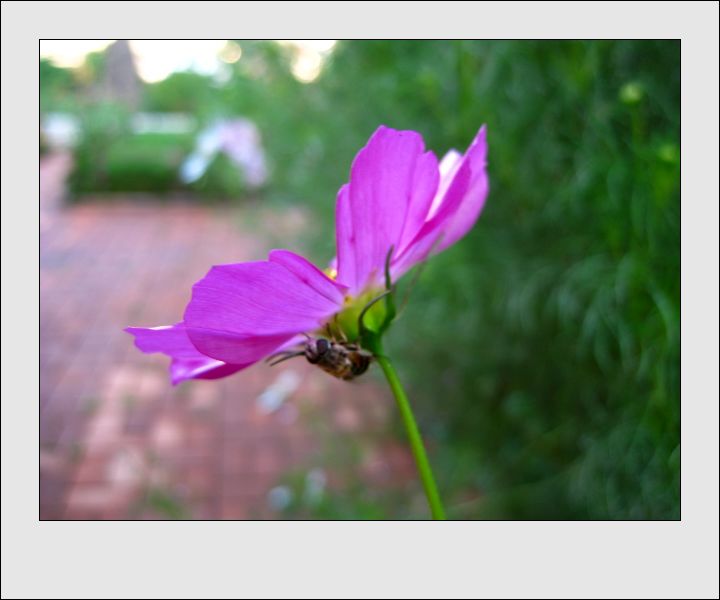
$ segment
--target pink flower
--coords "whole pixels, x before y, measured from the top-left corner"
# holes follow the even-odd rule
[[[349,181],[339,190],[336,208],[337,256],[331,277],[300,256],[285,250],[273,250],[266,261],[215,266],[195,285],[182,322],[171,327],[127,329],[142,352],[161,352],[171,357],[172,383],[194,378],[214,379],[232,374],[302,340],[302,334],[319,331],[330,321],[347,313],[356,316],[366,302],[384,288],[385,263],[391,248],[390,271],[393,282],[419,262],[455,243],[471,229],[482,210],[488,192],[486,132],[483,126],[464,155],[452,150],[439,163],[432,151],[426,153],[421,135],[412,131],[399,131],[380,126],[354,160]]]

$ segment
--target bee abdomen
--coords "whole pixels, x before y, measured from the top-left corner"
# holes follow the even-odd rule
[[[361,375],[366,372],[370,365],[371,357],[364,354],[356,353],[351,360],[351,373],[352,377],[355,377]]]

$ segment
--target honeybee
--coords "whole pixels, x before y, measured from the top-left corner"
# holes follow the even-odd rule
[[[326,324],[327,337],[313,337],[305,332],[306,341],[300,348],[278,352],[268,357],[267,361],[272,366],[295,357],[304,356],[309,363],[316,365],[329,374],[337,378],[348,381],[360,376],[367,371],[374,357],[372,353],[362,349],[360,345],[349,341],[344,334],[342,329],[337,326],[337,314],[334,321]],[[363,321],[364,316],[371,307],[391,293],[390,288],[366,304],[358,318],[358,329],[362,332],[365,328]]]
[[[304,356],[309,363],[316,365],[329,374],[337,378],[348,381],[365,373],[369,367],[373,358],[372,354],[362,349],[356,344],[345,341],[336,341],[332,339],[308,337],[300,350],[279,352],[269,358],[271,367],[293,357]]]

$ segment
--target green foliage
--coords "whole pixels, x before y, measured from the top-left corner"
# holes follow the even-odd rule
[[[57,66],[50,60],[46,59],[42,59],[39,66],[40,88],[40,108],[42,112],[66,110],[73,108],[76,102],[76,96],[79,85],[72,71]]]
[[[186,520],[190,518],[190,514],[187,508],[184,504],[176,495],[169,491],[158,487],[151,487],[146,492],[142,500],[135,509],[140,513],[143,511],[148,511],[162,519],[179,520]]]
[[[307,473],[298,472],[286,475],[286,484],[291,493],[291,500],[288,506],[283,509],[282,517],[286,519],[355,520],[401,520],[422,519],[425,514],[423,494],[413,496],[419,499],[420,510],[409,512],[407,507],[409,491],[405,489],[392,489],[368,486],[357,479],[333,492],[325,492],[315,497],[308,493]],[[346,467],[359,468],[357,461],[342,465]]]
[[[91,105],[77,115],[80,120],[81,136],[74,154],[74,167],[69,179],[69,186],[74,196],[81,194],[105,189],[107,177],[107,167],[108,153],[113,143],[129,135],[130,127],[130,116],[126,109],[118,105],[107,103]]]
[[[242,51],[242,59],[231,65],[231,78],[222,92],[224,110],[232,114],[246,116],[254,120],[262,133],[262,142],[271,161],[272,175],[269,183],[268,200],[304,204],[316,204],[322,197],[318,192],[328,193],[325,199],[331,198],[335,192],[324,188],[319,191],[313,184],[313,180],[321,186],[328,185],[324,173],[318,173],[318,162],[329,147],[325,146],[329,123],[322,119],[324,111],[317,103],[316,88],[298,82],[290,73],[291,53],[274,42],[252,41],[239,41]],[[334,170],[336,178],[342,175],[337,163]]]
[[[198,116],[212,113],[215,106],[216,91],[211,78],[194,72],[178,72],[170,75],[162,81],[146,85],[144,89],[144,109],[148,111],[163,112],[183,112]]]
[[[191,151],[194,142],[193,135],[163,134],[132,134],[129,125],[129,114],[121,107],[103,104],[94,106],[83,113],[81,124],[82,137],[75,151],[75,166],[70,178],[70,187],[75,197],[86,193],[103,192],[146,192],[165,193],[179,188],[178,171],[183,158]]]
[[[195,182],[190,185],[191,189],[198,193],[202,198],[216,200],[232,200],[245,196],[248,190],[241,171],[235,163],[223,153],[219,153],[213,159],[205,173]]]
[[[52,112],[61,112],[81,115],[87,107],[87,96],[99,83],[105,72],[106,60],[105,51],[89,53],[85,58],[82,65],[76,68],[66,68],[57,66],[51,59],[41,59],[39,66],[40,88],[40,107],[41,113]]]
[[[70,181],[75,198],[88,193],[139,192],[162,194],[179,191],[194,192],[204,201],[235,201],[246,196],[248,190],[239,168],[225,155],[221,153],[216,156],[202,177],[192,184],[186,185],[179,180],[180,165],[193,150],[195,143],[195,136],[191,134],[160,134],[156,133],[132,134],[127,129],[119,131],[113,127],[107,128],[107,122],[98,123],[94,118],[85,123],[84,135],[75,152],[76,165]]]
[[[179,188],[178,172],[181,163],[192,147],[193,139],[192,135],[164,134],[136,134],[119,140],[108,149],[105,171],[104,190],[115,191],[137,192],[150,191],[157,193],[165,193]]]
[[[417,386],[427,419],[442,418],[435,432],[443,447],[458,445],[471,468],[449,485],[472,485],[487,495],[469,515],[502,517],[679,518],[679,47],[675,42],[505,43],[492,53],[464,45],[460,57],[474,65],[468,97],[477,100],[459,111],[470,132],[472,121],[487,120],[489,129],[492,191],[485,214],[473,232],[457,247],[432,261],[394,341],[405,362],[407,378]],[[450,449],[441,472],[449,476],[465,467]],[[628,104],[627,81],[639,90]],[[434,374],[419,366],[434,364]],[[431,400],[443,397],[441,406]]]

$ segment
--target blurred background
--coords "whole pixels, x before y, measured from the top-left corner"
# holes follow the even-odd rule
[[[413,519],[429,517],[393,402],[377,372],[350,384],[339,382],[298,359],[273,368],[261,364],[225,380],[169,386],[166,358],[140,354],[122,327],[172,324],[180,319],[192,286],[213,264],[261,259],[275,246],[300,251],[322,266],[334,255],[334,201],[354,156],[379,124],[420,131],[436,154],[466,147],[482,123],[488,125],[491,192],[481,220],[464,240],[428,263],[386,342],[412,398],[451,519],[679,519],[679,315],[680,47],[677,41],[50,41],[40,47],[41,326],[40,515],[43,519]]]

